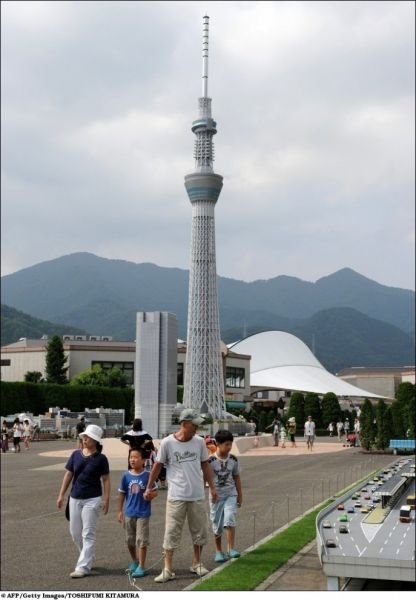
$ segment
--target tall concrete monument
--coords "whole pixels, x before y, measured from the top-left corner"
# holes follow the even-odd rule
[[[136,353],[135,376],[135,417],[142,418],[144,427],[153,437],[157,438],[171,432],[172,422],[172,416],[177,402],[177,323],[176,316],[167,312],[153,311],[155,312],[138,312],[136,318]]]
[[[184,406],[197,408],[203,413],[208,413],[215,419],[220,419],[225,408],[223,371],[221,357],[215,245],[215,206],[223,185],[223,177],[213,171],[214,151],[213,136],[217,133],[216,124],[211,114],[211,100],[208,96],[208,60],[209,16],[204,16],[203,22],[202,65],[202,95],[198,100],[199,116],[192,124],[192,131],[196,134],[195,149],[195,170],[190,174],[185,176],[185,185],[192,207],[191,260],[189,278],[188,320],[187,331],[187,351],[185,369]]]

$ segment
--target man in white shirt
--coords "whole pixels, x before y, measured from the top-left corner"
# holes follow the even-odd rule
[[[312,451],[313,447],[314,440],[315,434],[315,424],[313,420],[312,421],[312,416],[308,416],[308,420],[305,422],[304,427],[304,435],[306,439],[307,443],[307,448]]]
[[[163,545],[164,553],[164,567],[161,574],[155,578],[156,582],[163,583],[175,578],[175,574],[172,570],[173,555],[174,551],[179,545],[184,524],[187,518],[193,544],[193,557],[190,571],[200,576],[207,574],[208,570],[204,567],[201,561],[202,547],[206,544],[208,535],[207,528],[207,517],[205,506],[204,477],[210,487],[212,502],[217,502],[217,494],[208,460],[208,452],[203,439],[196,435],[198,427],[203,421],[197,410],[189,408],[183,410],[180,416],[180,430],[162,440],[148,483],[144,497],[146,499],[163,466],[165,466],[168,484],[168,495],[166,509],[166,519]]]

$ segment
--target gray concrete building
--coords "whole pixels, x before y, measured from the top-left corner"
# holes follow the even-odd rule
[[[136,353],[135,376],[135,417],[143,418],[146,425],[146,431],[156,439],[171,431],[173,409],[176,407],[177,395],[177,317],[169,312],[154,312],[137,312],[136,327]]]

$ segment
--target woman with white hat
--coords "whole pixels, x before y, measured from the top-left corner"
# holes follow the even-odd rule
[[[96,527],[101,503],[104,514],[108,514],[110,494],[110,487],[109,464],[106,456],[102,454],[101,439],[104,431],[98,426],[91,424],[79,436],[83,443],[83,447],[74,451],[68,460],[65,473],[57,500],[58,509],[63,506],[65,494],[72,481],[72,487],[69,500],[69,511],[70,531],[72,538],[80,553],[75,569],[70,575],[73,578],[81,578],[90,574],[95,557]]]

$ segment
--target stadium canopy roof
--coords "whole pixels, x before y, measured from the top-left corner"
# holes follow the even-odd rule
[[[250,386],[255,386],[285,390],[292,390],[322,394],[332,392],[339,396],[377,398],[383,397],[359,388],[344,381],[329,373],[317,359],[303,341],[291,334],[280,331],[265,331],[248,337],[229,346],[234,352],[251,355],[250,378]]]

